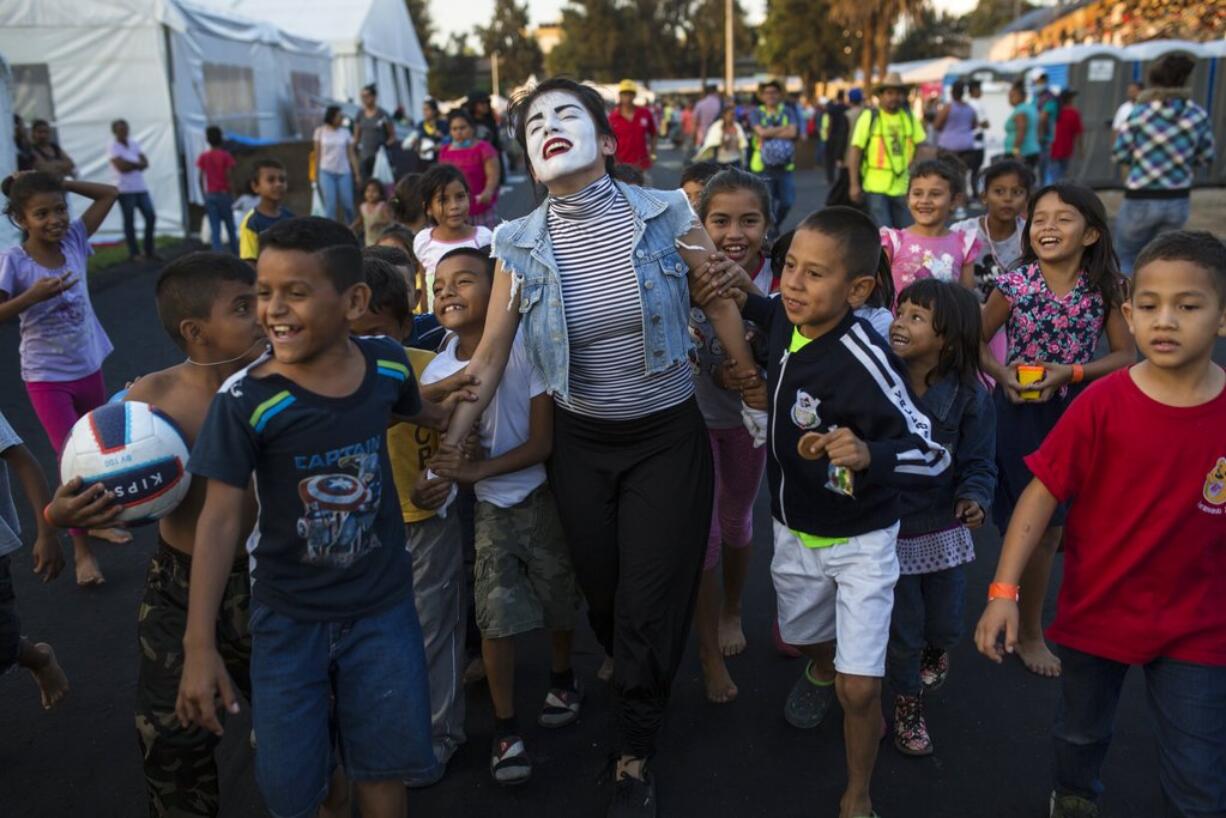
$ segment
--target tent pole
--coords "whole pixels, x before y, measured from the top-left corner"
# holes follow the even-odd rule
[[[176,156],[178,160],[177,176],[179,187],[181,219],[184,241],[191,236],[189,200],[188,196],[185,146],[181,137],[175,97],[175,82],[170,27],[162,24],[163,44],[165,54],[166,76],[171,106],[171,124]]]

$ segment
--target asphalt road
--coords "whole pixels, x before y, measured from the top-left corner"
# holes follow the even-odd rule
[[[98,546],[108,584],[88,591],[73,586],[71,565],[56,583],[45,586],[33,579],[28,547],[13,557],[16,592],[26,635],[53,643],[72,684],[70,697],[51,714],[41,711],[35,686],[22,670],[0,678],[0,818],[126,818],[146,814],[143,781],[133,719],[137,668],[136,615],[154,533],[145,528],[129,546]],[[802,664],[775,653],[769,637],[774,604],[768,569],[772,549],[766,494],[758,499],[751,575],[744,606],[749,649],[729,663],[741,695],[729,706],[707,703],[694,645],[681,666],[655,766],[662,816],[835,816],[844,777],[841,722],[837,715],[812,733],[794,730],[782,720],[783,701]],[[874,781],[875,806],[882,817],[1033,818],[1046,815],[1050,758],[1049,730],[1059,683],[1028,674],[1016,660],[997,668],[976,654],[968,638],[954,651],[951,679],[926,705],[937,754],[925,759],[905,758],[884,742]],[[576,667],[589,692],[579,724],[555,733],[533,727],[547,681],[547,647],[543,634],[522,637],[516,701],[536,765],[532,782],[511,791],[494,786],[487,770],[493,716],[483,684],[467,689],[469,742],[456,756],[443,783],[410,795],[411,816],[602,816],[609,789],[597,782],[607,758],[608,688],[593,677],[602,655],[586,629],[579,637]],[[181,358],[157,323],[152,297],[155,269],[110,270],[95,281],[95,306],[117,349],[104,366],[108,385],[116,389],[133,376],[169,365]],[[1125,689],[1114,741],[1105,772],[1104,816],[1150,818],[1160,813],[1156,764],[1139,672],[1133,672]],[[245,715],[231,721],[217,758],[222,769],[223,817],[250,818],[266,815],[254,779]],[[0,408],[53,476],[54,458],[20,384],[15,323],[0,328]],[[995,531],[983,529],[977,537],[978,558],[969,568],[966,621],[968,632],[976,621],[1000,547]],[[802,173],[792,223],[825,200],[815,172]],[[532,204],[528,186],[520,183],[499,208],[506,217],[524,213]],[[655,179],[675,185],[679,157],[665,151]]]

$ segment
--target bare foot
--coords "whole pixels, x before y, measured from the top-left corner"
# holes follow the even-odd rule
[[[66,676],[57,661],[53,649],[46,643],[38,643],[33,646],[33,650],[43,658],[44,662],[40,668],[36,669],[31,668],[31,672],[40,689],[42,704],[45,710],[50,710],[66,696],[69,690],[69,685]]]
[[[607,682],[612,678],[614,667],[614,661],[612,657],[606,655],[601,665],[596,674],[597,678],[602,681]]]
[[[729,674],[722,654],[709,657],[702,657],[701,659],[707,698],[713,703],[727,703],[733,701],[738,693],[738,689]]]
[[[1058,677],[1061,672],[1061,663],[1058,657],[1051,652],[1044,640],[1041,638],[1036,640],[1018,641],[1015,650],[1017,655],[1027,669],[1038,675],[1051,678]]]
[[[719,643],[722,654],[727,657],[737,655],[744,651],[747,643],[744,635],[740,616],[721,612],[719,624]]]
[[[94,556],[90,552],[83,555],[75,555],[75,573],[77,585],[83,587],[103,585],[106,580]]]
[[[478,656],[470,661],[463,674],[463,684],[466,685],[481,681],[486,678],[486,671],[482,657]]]
[[[89,529],[88,533],[90,537],[108,542],[114,544],[126,544],[133,541],[133,534],[125,528],[117,526],[112,527]]]

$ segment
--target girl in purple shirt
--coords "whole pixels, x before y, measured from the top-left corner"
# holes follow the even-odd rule
[[[112,186],[57,178],[44,172],[23,172],[5,179],[2,190],[9,199],[4,213],[24,233],[23,243],[0,251],[0,323],[20,315],[20,348],[22,377],[33,406],[58,457],[75,420],[107,401],[100,364],[113,349],[92,308],[87,283],[88,236],[96,231],[115,202],[119,192]],[[73,530],[76,578],[79,585],[99,585],[105,581],[83,531]],[[69,192],[94,200],[78,220],[70,220],[66,197]],[[122,530],[108,529],[94,534],[115,541],[131,540],[131,536]]]

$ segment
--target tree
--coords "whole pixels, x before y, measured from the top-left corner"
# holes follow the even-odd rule
[[[568,75],[575,78],[611,82],[617,80],[624,71],[625,40],[628,29],[628,16],[615,0],[572,0],[562,11],[562,29],[565,33],[563,39],[549,54],[546,61],[549,73]]]
[[[698,0],[689,8],[689,26],[683,31],[687,54],[696,65],[691,66],[705,85],[711,73],[721,76],[725,49],[725,0]],[[738,0],[733,1],[733,42],[735,55],[749,53],[753,47],[753,37],[745,21],[745,11]]]
[[[405,4],[413,25],[418,40],[423,52],[428,55],[430,49],[434,48],[432,42],[436,32],[429,8],[429,0],[405,0]]]
[[[925,6],[911,25],[903,39],[894,46],[893,59],[898,62],[954,56],[962,58],[969,56],[969,39],[966,34],[966,18],[955,18],[943,12],[938,14],[934,9]]]
[[[1018,17],[1036,8],[1034,4],[1020,0],[979,0],[976,8],[964,17],[967,34],[972,37],[981,37],[995,34],[1004,26]]]
[[[775,73],[800,74],[807,93],[811,93],[813,86],[822,77],[847,73],[853,64],[856,39],[855,31],[850,28],[813,23],[831,18],[833,8],[829,0],[768,0],[766,17],[759,30],[758,56]],[[871,0],[858,0],[863,5]]]
[[[429,89],[432,96],[442,100],[453,99],[467,94],[476,84],[478,56],[468,47],[466,35],[454,32],[443,49],[437,49],[429,74]]]
[[[486,56],[498,55],[500,77],[503,88],[513,88],[523,83],[530,75],[540,72],[543,64],[543,55],[535,39],[527,34],[529,19],[527,5],[517,5],[514,0],[496,0],[491,22],[488,27],[477,26],[475,32]]]

